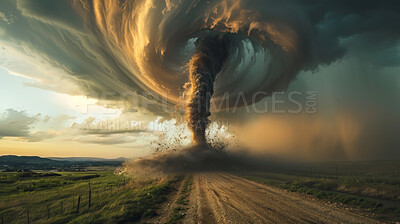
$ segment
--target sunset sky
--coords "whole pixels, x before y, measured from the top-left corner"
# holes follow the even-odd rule
[[[3,0],[0,4],[0,155],[83,156],[111,158],[144,156],[154,152],[154,144],[176,144],[176,136],[181,135],[178,144],[188,146],[190,137],[181,111],[177,110],[188,79],[186,66],[193,52],[196,29],[205,28],[218,31],[245,35],[238,38],[239,46],[216,82],[215,102],[219,102],[225,91],[237,97],[239,92],[244,92],[247,100],[257,91],[279,90],[281,99],[286,99],[290,93],[296,91],[299,102],[305,107],[307,92],[312,91],[316,93],[317,113],[308,113],[303,110],[298,113],[248,112],[244,106],[232,113],[217,110],[210,119],[214,122],[225,122],[223,126],[213,126],[225,138],[234,138],[250,149],[260,153],[281,155],[296,158],[318,160],[400,159],[398,131],[400,126],[400,17],[398,3],[393,2],[394,7],[372,1],[358,1],[363,7],[349,5],[344,1],[284,1],[217,1],[211,4],[201,1],[194,5],[189,0],[177,1],[133,1],[120,6],[118,1],[53,1]],[[241,16],[256,9],[259,23],[247,24]],[[262,43],[263,38],[252,33],[252,29],[258,29],[261,36],[265,33],[272,42]],[[261,107],[272,101],[272,95],[256,103]],[[290,103],[284,100],[282,108],[290,107]],[[263,46],[273,46],[271,51],[264,50]],[[163,100],[169,103],[164,109]]]

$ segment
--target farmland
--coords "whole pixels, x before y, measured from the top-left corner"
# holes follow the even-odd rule
[[[105,168],[101,170],[82,172],[58,172],[54,173],[42,172],[31,172],[19,173],[13,172],[1,173],[0,192],[0,215],[2,223],[105,223],[123,223],[127,220],[136,221],[155,216],[155,211],[159,204],[166,200],[168,194],[172,190],[171,185],[179,180],[179,178],[171,177],[144,179],[137,179],[114,174],[114,168]]]
[[[400,220],[400,176],[397,172],[397,163],[393,161],[373,162],[341,162],[270,166],[268,170],[247,171],[201,172],[179,175],[132,176],[117,172],[118,168],[109,166],[85,167],[81,171],[69,172],[33,171],[0,173],[0,217],[2,223],[175,223],[194,223],[192,222],[218,223],[221,219],[234,222],[301,222],[329,222],[334,221],[362,223],[373,223],[377,220],[390,223]]]

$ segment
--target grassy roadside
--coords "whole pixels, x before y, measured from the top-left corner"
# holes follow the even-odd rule
[[[283,175],[275,174],[280,177],[275,179],[269,177],[269,178],[259,174],[255,175],[248,175],[240,174],[241,177],[267,185],[276,187],[293,192],[303,193],[317,198],[326,200],[355,208],[373,215],[374,218],[386,221],[396,221],[400,220],[400,208],[384,203],[384,200],[378,200],[360,195],[335,191],[335,187],[329,186],[330,180],[319,180],[319,181],[303,177],[299,177],[295,178]]]
[[[188,209],[185,207],[188,203],[188,199],[193,181],[193,178],[190,174],[185,180],[179,197],[176,202],[177,206],[175,207],[171,216],[167,223],[169,224],[173,224],[180,223],[180,221],[184,218],[185,214],[185,211]]]
[[[28,216],[30,223],[124,223],[137,221],[157,215],[156,210],[161,203],[165,201],[172,190],[172,185],[178,181],[180,181],[178,177],[167,177],[155,179],[142,179],[130,178],[119,175],[114,175],[112,171],[93,171],[89,172],[82,172],[76,173],[72,172],[58,173],[59,175],[35,175],[27,177],[23,177],[12,174],[4,181],[0,183],[1,188],[0,195],[0,221],[2,217],[5,223],[27,223]],[[91,198],[91,205],[89,208],[89,182],[90,180]],[[77,211],[79,197],[80,195],[79,214]],[[24,186],[24,188],[16,188],[19,186]]]
[[[166,201],[168,197],[172,190],[172,185],[178,181],[180,181],[180,177],[175,177],[175,178],[157,183],[153,183],[143,188],[124,193],[118,196],[114,199],[114,203],[109,203],[106,208],[108,208],[110,212],[105,212],[104,210],[100,209],[98,213],[101,217],[100,219],[91,220],[87,220],[86,224],[87,223],[123,223],[141,221],[139,220],[150,218],[157,216],[156,211],[160,204]],[[78,219],[73,223],[86,223]],[[114,218],[110,219],[110,213]],[[91,215],[93,217],[97,217],[92,215]]]

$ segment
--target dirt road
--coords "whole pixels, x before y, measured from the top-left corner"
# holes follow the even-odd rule
[[[230,174],[222,173],[203,173],[194,175],[192,190],[190,197],[189,207],[183,223],[378,223],[375,221],[325,203],[299,194],[285,191],[253,182]]]

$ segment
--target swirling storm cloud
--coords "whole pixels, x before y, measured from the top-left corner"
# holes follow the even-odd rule
[[[115,72],[121,85],[118,89],[134,89],[138,88],[165,96],[169,101],[176,103],[184,90],[183,87],[189,80],[186,66],[194,52],[194,42],[204,31],[209,30],[216,32],[237,34],[231,37],[230,54],[219,76],[220,82],[216,82],[214,100],[218,101],[224,92],[229,92],[232,99],[236,99],[236,94],[243,92],[245,96],[251,97],[257,91],[264,90],[270,92],[277,89],[286,88],[289,82],[298,72],[301,68],[310,67],[313,49],[311,36],[306,32],[308,26],[300,14],[298,18],[290,18],[290,10],[284,5],[271,8],[263,1],[140,1],[124,2],[94,1],[92,2],[74,2],[72,6],[85,23],[85,27],[90,27],[90,32],[95,34],[97,39],[101,44],[105,44],[104,51],[112,58],[119,69]],[[289,10],[288,13],[282,14],[272,12]]]
[[[342,1],[277,1],[255,0],[251,1],[239,0],[205,1],[177,0],[158,1],[152,0],[130,1],[19,1],[2,1],[2,39],[19,45],[21,51],[28,55],[39,55],[42,60],[66,74],[66,78],[72,79],[88,92],[113,91],[120,94],[126,91],[153,92],[165,96],[171,103],[177,103],[183,91],[183,87],[189,80],[187,65],[194,52],[194,43],[202,31],[209,30],[233,34],[230,54],[216,82],[214,100],[218,101],[228,91],[231,99],[236,99],[238,93],[243,93],[247,97],[252,97],[256,91],[270,92],[285,89],[300,70],[311,70],[322,64],[327,64],[343,56],[345,51],[339,44],[340,38],[364,32],[382,32],[392,36],[394,29],[398,36],[396,25],[399,16],[395,9],[386,3],[373,3],[369,1],[357,1],[363,6],[358,8],[355,1],[350,8]],[[369,11],[376,10],[376,21],[370,16]]]
[[[150,93],[167,100],[171,105],[176,105],[188,94],[189,86],[193,84],[190,79],[190,61],[196,53],[196,41],[209,33],[223,35],[228,39],[227,54],[216,76],[213,91],[212,102],[225,108],[236,106],[243,106],[244,102],[258,102],[273,92],[286,90],[300,72],[313,72],[344,58],[348,50],[344,43],[351,38],[360,45],[359,49],[380,45],[385,45],[383,50],[372,49],[365,54],[375,54],[376,67],[398,66],[399,56],[399,35],[400,7],[397,1],[378,1],[280,0],[218,0],[214,1],[198,0],[190,0],[80,1],[25,0],[9,1],[1,1],[0,28],[1,43],[6,52],[23,55],[35,64],[42,64],[41,68],[51,69],[58,72],[46,75],[40,70],[31,69],[28,73],[25,69],[13,65],[9,60],[3,60],[1,65],[14,72],[40,80],[37,87],[70,94],[93,94],[102,99],[104,92],[114,92],[116,97],[134,92],[141,96]],[[168,115],[159,103],[153,103],[146,108],[155,114]],[[67,80],[74,85],[64,85],[61,80]],[[236,102],[242,96],[245,100]],[[336,86],[339,93],[340,86]],[[258,94],[261,90],[264,94]]]

